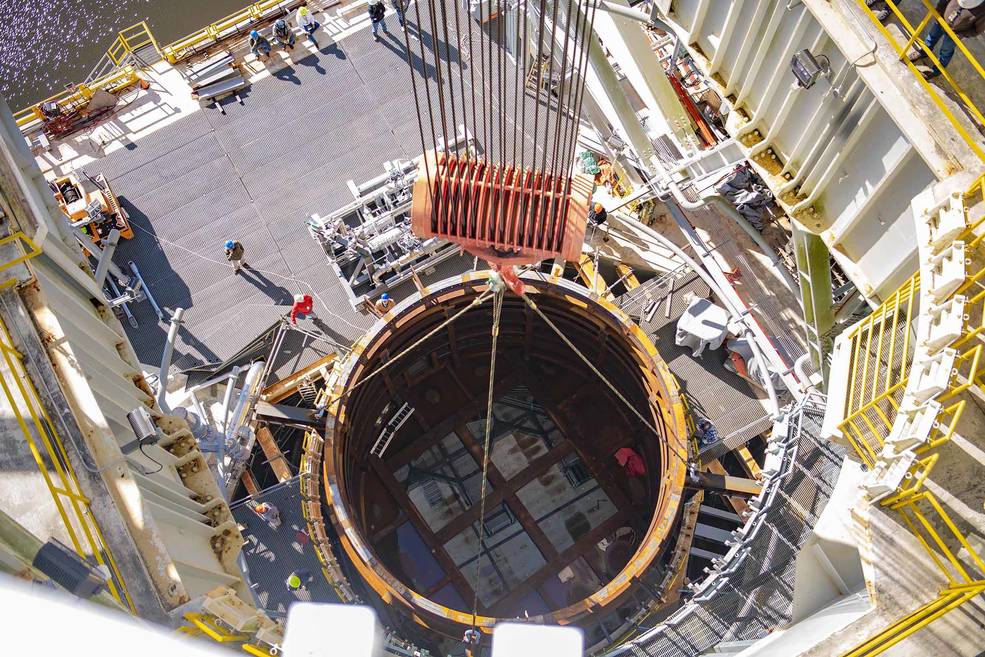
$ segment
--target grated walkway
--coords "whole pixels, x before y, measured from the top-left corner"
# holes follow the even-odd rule
[[[212,107],[193,113],[87,166],[90,172],[101,171],[108,176],[135,226],[136,238],[119,245],[116,262],[135,261],[159,304],[169,310],[186,306],[185,323],[175,348],[176,369],[224,360],[275,322],[287,309],[294,293],[313,293],[317,313],[340,338],[350,342],[370,325],[372,318],[352,311],[322,252],[303,224],[311,213],[326,213],[352,200],[346,180],[362,181],[381,174],[386,160],[415,158],[421,151],[403,48],[395,35],[375,44],[366,29],[278,69],[243,92],[242,106],[233,99],[224,101],[225,115]],[[128,332],[142,363],[158,362],[168,326],[158,322],[147,303],[132,306],[141,326]],[[223,242],[230,238],[242,241],[252,272],[234,277],[223,257]]]
[[[242,531],[247,542],[242,551],[246,574],[257,604],[273,618],[285,618],[290,604],[296,601],[340,602],[334,590],[322,574],[321,565],[307,531],[306,523],[301,512],[301,496],[298,480],[292,479],[279,486],[266,489],[256,501],[263,501],[273,505],[279,510],[282,523],[276,530],[244,504],[232,509],[237,522],[247,527]],[[287,589],[286,581],[292,572],[304,570],[313,576],[304,589],[294,592]]]
[[[724,367],[724,360],[728,356],[724,346],[717,350],[707,350],[699,357],[693,358],[691,349],[677,346],[674,339],[677,321],[688,305],[690,296],[707,297],[710,289],[697,275],[690,271],[675,282],[668,310],[666,295],[670,288],[657,278],[651,279],[635,290],[617,299],[618,305],[637,322],[652,340],[678,382],[690,410],[695,414],[709,419],[715,426],[723,442],[731,449],[746,443],[751,438],[768,430],[772,423],[762,401],[767,395]],[[653,299],[658,300],[656,311],[649,319],[641,315],[648,302],[643,292],[647,288]]]
[[[792,614],[796,557],[801,545],[808,539],[833,490],[844,456],[843,449],[820,438],[824,405],[808,402],[792,410],[784,446],[783,462],[776,477],[766,484],[769,496],[756,529],[746,541],[746,546],[723,564],[721,573],[704,589],[661,624],[609,654],[639,657],[682,657],[703,654],[722,642],[739,642],[759,639],[789,622]]]

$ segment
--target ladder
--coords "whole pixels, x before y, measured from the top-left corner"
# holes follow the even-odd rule
[[[374,444],[370,451],[370,455],[382,458],[383,455],[396,433],[413,413],[415,409],[406,402],[404,402],[387,424]]]

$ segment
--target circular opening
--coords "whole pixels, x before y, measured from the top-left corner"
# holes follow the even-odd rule
[[[332,375],[336,391],[352,390],[336,407],[327,432],[325,462],[326,489],[343,545],[367,582],[385,599],[397,598],[418,612],[470,625],[474,600],[482,625],[498,618],[539,617],[556,622],[572,622],[582,615],[617,601],[633,587],[634,577],[663,553],[678,511],[687,455],[684,415],[674,382],[644,335],[617,309],[592,299],[576,286],[525,279],[529,296],[558,329],[600,371],[602,378],[520,297],[508,292],[504,298],[497,352],[487,475],[483,484],[493,304],[491,298],[432,335],[433,330],[485,291],[485,279],[472,276],[440,284],[430,295],[406,300],[387,321],[382,319]],[[391,357],[423,339],[407,356],[393,362]],[[604,383],[603,377],[625,398],[625,402]]]

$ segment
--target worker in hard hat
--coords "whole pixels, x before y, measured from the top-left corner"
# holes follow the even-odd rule
[[[404,4],[404,0],[391,0],[391,3],[394,9],[398,19],[398,23],[402,29],[404,27],[405,19],[404,12],[405,8]]]
[[[384,18],[385,14],[385,8],[381,0],[369,0],[368,12],[371,22],[373,37],[375,41],[379,41],[378,31],[381,26],[383,31],[389,34]]]
[[[265,502],[261,502],[254,507],[255,513],[268,522],[273,529],[278,529],[281,524],[281,520],[279,510],[276,506]]]
[[[306,584],[311,581],[312,577],[309,571],[302,569],[291,572],[285,583],[289,591],[296,592],[302,590],[306,590]]]
[[[249,35],[249,43],[251,51],[258,60],[263,61],[269,58],[271,50],[271,43],[254,28]]]
[[[593,226],[597,227],[603,224],[607,219],[607,213],[603,205],[598,202],[594,202],[590,208],[588,215],[588,220]]]
[[[234,274],[239,275],[243,267],[249,268],[244,259],[244,246],[238,241],[230,239],[225,242],[225,254],[226,258],[231,264],[234,270]]]
[[[293,31],[289,27],[287,23],[284,19],[278,19],[275,23],[272,33],[274,45],[290,51],[294,49],[296,42],[296,37]]]
[[[302,320],[305,316],[312,314],[313,310],[313,301],[311,295],[304,294],[304,295],[299,294],[294,296],[294,301],[290,316],[290,320],[292,324],[296,325],[298,316],[301,316]]]
[[[383,293],[377,301],[374,306],[377,315],[382,317],[395,306],[395,302],[388,293]]]
[[[963,39],[975,37],[985,32],[985,0],[939,0],[936,9],[957,37]],[[946,68],[953,57],[956,49],[956,43],[945,31],[940,22],[935,19],[924,41],[927,51],[933,51],[936,45],[940,42],[940,50],[937,58],[942,68]],[[916,63],[928,56],[923,48],[916,48],[908,53],[910,61]],[[924,77],[929,80],[941,75],[941,70],[934,64],[931,69],[924,73]]]
[[[297,9],[296,18],[298,25],[306,34],[308,38],[315,47],[318,48],[318,44],[313,33],[321,26],[311,13],[307,6],[302,6]]]

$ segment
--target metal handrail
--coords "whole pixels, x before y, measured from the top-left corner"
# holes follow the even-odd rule
[[[955,351],[947,388],[933,398],[941,406],[934,419],[934,426],[923,445],[913,450],[916,457],[896,491],[879,502],[882,507],[899,512],[905,524],[948,583],[935,599],[887,627],[846,654],[845,657],[869,657],[879,654],[950,611],[985,591],[985,581],[979,576],[985,572],[985,562],[925,484],[939,460],[939,448],[951,440],[967,404],[967,399],[955,399],[965,392],[985,393],[985,365],[982,361],[983,346],[978,339],[970,346],[964,345],[985,331],[985,294],[980,292],[965,300],[961,336],[949,344]],[[873,468],[882,457],[882,447],[898,419],[894,413],[893,417],[879,416],[883,426],[875,426],[863,415],[876,441],[874,446],[860,441],[856,425],[847,418],[839,426],[862,461]],[[983,239],[977,233],[985,222],[985,216],[969,222],[955,241],[980,248]],[[967,274],[964,282],[952,293],[951,298],[977,289],[985,273],[985,269]],[[965,194],[966,206],[985,202],[985,176],[981,176]],[[958,554],[975,565],[979,572],[976,576],[964,566]],[[853,329],[852,340],[860,336],[864,321]],[[901,377],[893,389],[903,382],[905,389],[909,377]],[[857,369],[857,361],[851,367],[853,380]],[[904,285],[916,286],[916,276]],[[899,291],[892,301],[899,307]],[[977,311],[980,321],[971,321]],[[946,531],[937,531],[938,526],[946,527]],[[851,356],[857,358],[857,348]],[[900,408],[898,398],[894,408]]]
[[[24,364],[24,357],[15,347],[6,324],[0,318],[0,352],[5,369],[0,378],[0,385],[27,445],[33,456],[74,550],[84,559],[94,559],[96,563],[107,567],[111,576],[106,585],[113,598],[136,614],[136,608],[126,588],[124,581],[91,510],[91,502],[82,491],[60,436],[45,407]]]
[[[212,45],[227,37],[248,32],[247,28],[281,11],[287,12],[305,3],[304,0],[261,0],[221,19],[189,35],[165,45],[161,50],[162,55],[170,64],[175,64],[195,54],[202,45]]]
[[[117,93],[139,82],[140,78],[133,66],[128,65],[90,82],[77,85],[70,90],[66,90],[50,97],[28,108],[21,110],[14,114],[17,126],[23,131],[32,127],[37,122],[41,122],[44,118],[40,109],[41,105],[50,102],[55,102],[64,110],[70,110],[89,101],[96,90],[104,90],[110,93]]]
[[[981,160],[985,161],[985,151],[982,147],[950,109],[936,86],[927,81],[908,57],[908,53],[912,47],[916,46],[924,52],[935,66],[948,86],[961,101],[962,107],[979,126],[985,126],[985,117],[964,89],[940,63],[938,58],[933,52],[920,38],[924,30],[933,21],[944,30],[946,36],[952,39],[957,47],[980,77],[978,86],[985,85],[985,69],[964,44],[934,7],[930,0],[921,0],[926,8],[926,13],[916,26],[912,25],[897,5],[897,0],[885,0],[887,4],[903,28],[908,41],[900,43],[879,19],[864,0],[856,0],[861,9],[867,14],[880,33],[884,36],[919,83],[969,147]]]

